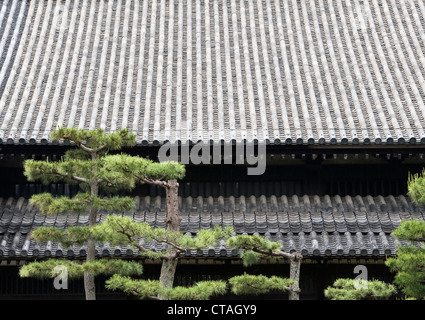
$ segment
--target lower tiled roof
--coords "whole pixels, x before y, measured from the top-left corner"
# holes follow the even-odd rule
[[[396,241],[390,234],[404,220],[416,219],[425,221],[425,208],[416,206],[409,198],[402,196],[373,197],[369,196],[344,197],[338,196],[306,196],[235,197],[179,198],[182,219],[181,230],[187,233],[195,234],[198,230],[216,225],[233,227],[237,234],[261,234],[274,241],[279,241],[285,251],[298,251],[306,257],[382,257],[396,254]],[[86,247],[74,245],[70,248],[63,248],[57,243],[36,243],[30,236],[31,231],[43,225],[64,228],[77,225],[85,225],[89,222],[87,214],[63,214],[51,216],[43,214],[25,198],[0,198],[0,258],[7,259],[54,257],[85,257]],[[137,206],[135,212],[125,214],[137,221],[144,221],[156,227],[165,227],[166,203],[163,197],[135,197]],[[237,257],[237,251],[226,248],[223,241],[216,247],[186,253],[190,257]],[[111,246],[107,244],[98,244],[96,248],[98,256],[110,256],[131,257],[137,255],[137,250],[124,246]],[[162,250],[162,244],[152,242],[143,244],[156,250]],[[100,212],[98,218],[99,222],[104,220],[107,214]]]

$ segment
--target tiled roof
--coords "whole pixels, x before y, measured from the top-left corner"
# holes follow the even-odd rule
[[[253,197],[242,197],[236,198],[232,197],[204,198],[179,198],[182,219],[181,230],[193,234],[203,228],[209,228],[215,225],[224,226],[232,226],[237,234],[261,234],[272,240],[281,242],[283,250],[300,252],[307,257],[326,257],[333,258],[346,257],[381,258],[387,255],[394,255],[396,251],[396,241],[390,234],[403,220],[416,219],[425,221],[425,208],[416,206],[404,196],[372,197],[309,196]],[[30,236],[30,231],[43,225],[63,228],[76,225],[85,225],[89,222],[87,215],[64,214],[53,216],[42,214],[24,198],[7,198],[0,201],[0,255],[5,259],[21,259],[51,256],[60,257],[64,256],[81,257],[85,256],[85,247],[75,246],[68,248],[62,248],[56,243],[36,243]],[[165,227],[165,199],[160,197],[147,197],[135,197],[137,205],[135,212],[127,214],[136,221],[144,221],[156,227]],[[137,250],[122,246],[111,246],[107,244],[99,244],[96,249],[99,256],[118,256],[131,257],[137,254]],[[223,242],[216,248],[207,248],[202,251],[188,253],[188,257],[236,257],[236,252],[226,247]],[[159,250],[163,247],[157,243],[144,243],[146,247]],[[100,214],[99,221],[105,220],[105,214]]]
[[[425,143],[425,2],[412,0],[305,0],[263,0],[247,1],[225,0],[121,0],[109,1],[61,0],[0,0],[0,141],[4,143],[49,143],[49,133],[58,126],[74,126],[88,129],[102,127],[108,132],[127,127],[136,133],[138,144],[159,144],[165,141],[232,140],[255,139],[277,143]]]

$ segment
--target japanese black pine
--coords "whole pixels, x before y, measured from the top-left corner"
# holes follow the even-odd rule
[[[84,275],[84,286],[87,300],[94,300],[96,296],[94,278],[96,274],[106,272],[113,273],[118,270],[126,270],[126,273],[141,273],[141,266],[137,264],[125,268],[121,265],[118,269],[110,267],[104,268],[98,268],[99,264],[94,264],[96,238],[90,227],[96,225],[98,210],[124,212],[134,210],[134,198],[116,196],[102,197],[98,194],[101,190],[112,193],[122,190],[132,190],[135,186],[135,179],[128,173],[114,170],[112,166],[106,166],[109,156],[108,152],[115,151],[135,145],[135,136],[125,129],[107,135],[100,129],[86,131],[74,128],[61,128],[52,132],[51,137],[54,141],[68,142],[72,146],[59,161],[51,161],[25,160],[24,165],[24,173],[29,181],[40,181],[44,184],[48,184],[60,182],[71,184],[78,184],[83,190],[71,198],[67,196],[56,197],[49,193],[34,194],[29,201],[38,206],[42,212],[51,215],[70,212],[77,213],[88,213],[88,226],[80,227],[73,227],[66,230],[62,230],[51,227],[42,227],[32,232],[32,237],[38,241],[45,241],[49,240],[58,241],[65,245],[70,245],[74,243],[87,244],[86,265],[80,266],[77,262],[63,261],[53,261],[57,263],[66,264],[70,275]],[[20,271],[21,276],[54,276],[52,261],[42,261],[23,266]]]

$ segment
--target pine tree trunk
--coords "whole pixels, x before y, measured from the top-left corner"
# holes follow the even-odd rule
[[[86,300],[96,300],[95,285],[94,276],[92,273],[85,271],[84,274],[84,283]],[[95,241],[93,240],[89,240],[87,244],[87,251],[86,262],[88,262],[94,259],[95,257]]]
[[[291,259],[290,262],[290,279],[294,280],[295,282],[291,287],[294,289],[289,292],[289,300],[299,300],[299,280],[300,276],[301,258],[297,257],[295,259]]]
[[[92,273],[85,271],[84,274],[84,284],[85,290],[86,300],[96,300],[95,285],[94,275]],[[87,249],[86,262],[89,262],[95,259],[95,242],[93,239],[89,239],[87,245]],[[90,209],[89,218],[89,225],[92,226],[96,224],[96,212],[97,211],[92,208]],[[93,187],[92,190],[93,192]]]
[[[95,283],[94,276],[92,273],[85,271],[84,274],[84,284],[85,290],[86,300],[96,300]],[[89,239],[87,245],[87,251],[86,262],[89,262],[95,259],[95,242],[93,239]],[[98,196],[99,187],[95,177],[90,183],[91,189],[91,196]],[[94,208],[90,208],[89,215],[89,226],[93,226],[96,224],[96,220],[97,212]],[[95,161],[98,156],[94,153],[92,156],[92,160]],[[98,169],[94,166],[93,171],[95,171]]]
[[[169,180],[167,184],[166,190],[167,208],[167,230],[172,231],[180,231],[180,226],[181,218],[179,214],[178,201],[178,184],[177,180]],[[177,262],[177,257],[169,259],[163,259],[162,264],[160,276],[160,284],[165,287],[169,288],[173,288],[174,279],[178,261]],[[175,256],[176,249],[172,247],[169,247],[168,251],[171,256]],[[164,298],[160,295],[158,295],[160,299]]]

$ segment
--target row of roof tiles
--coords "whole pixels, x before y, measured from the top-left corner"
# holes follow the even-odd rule
[[[347,197],[327,197],[309,196],[299,197],[293,196],[290,201],[285,197],[279,197],[278,206],[270,206],[278,197],[261,197],[253,199],[260,210],[246,211],[246,206],[242,206],[234,210],[218,209],[220,201],[235,202],[233,197],[220,200],[216,198],[203,200],[211,201],[211,206],[202,206],[202,210],[197,210],[192,198],[180,198],[181,221],[181,232],[196,234],[200,229],[209,228],[215,225],[233,227],[237,234],[262,234],[274,241],[280,241],[283,249],[289,251],[297,251],[308,256],[380,256],[395,254],[396,242],[390,233],[400,225],[401,221],[410,219],[425,220],[425,208],[416,206],[403,196],[395,197],[357,197],[357,202]],[[0,254],[6,257],[67,256],[85,256],[85,247],[62,248],[56,243],[36,243],[30,236],[31,231],[43,225],[64,228],[71,226],[88,224],[88,214],[64,214],[49,216],[41,213],[24,198],[7,198],[0,201]],[[165,198],[156,197],[152,204],[150,197],[136,197],[137,210],[125,214],[140,222],[146,222],[155,227],[165,227]],[[122,246],[112,247],[107,244],[98,244],[97,249],[98,255],[122,256],[135,256],[138,251]],[[222,242],[218,247],[190,253],[196,256],[234,256],[237,252],[227,249]],[[315,198],[319,203],[324,203],[330,199],[329,206],[311,206],[310,201]],[[162,245],[154,242],[144,245],[160,250]],[[100,213],[98,217],[99,222],[103,221],[108,214]],[[201,199],[197,199],[196,204],[201,204]],[[371,202],[364,206],[365,199]],[[246,201],[241,196],[239,202]]]
[[[330,0],[285,1],[273,0],[242,1],[232,0],[163,0],[159,1],[141,0],[88,1],[80,0],[0,0],[0,143],[50,143],[49,133],[58,126],[74,126],[84,129],[103,128],[108,132],[127,127],[136,134],[139,145],[160,144],[166,141],[267,141],[274,143],[354,143],[425,143],[425,26],[425,5],[422,1],[370,0]]]
[[[322,257],[327,258],[350,257],[373,258],[381,258],[395,254],[398,243],[393,237],[382,232],[378,234],[371,232],[364,234],[360,232],[353,234],[348,232],[342,233],[335,232],[331,233],[307,233],[302,232],[294,234],[265,234],[266,238],[273,241],[281,242],[283,251],[290,252],[298,252],[307,257]],[[57,243],[47,242],[37,243],[30,239],[29,234],[18,234],[0,235],[2,238],[0,246],[0,257],[9,259],[24,258],[32,259],[53,257],[84,258],[87,252],[86,246],[73,246],[66,248]],[[235,249],[227,249],[223,240],[215,247],[187,251],[182,257],[205,258],[236,258],[240,252]],[[137,258],[138,249],[125,246],[115,246],[107,244],[96,244],[96,257],[114,257]],[[147,243],[141,243],[144,247],[157,252],[166,249],[166,245],[154,241]]]
[[[404,196],[372,197],[356,197],[354,202],[351,197],[305,196],[301,197],[291,196],[289,202],[287,196],[275,197],[249,197],[250,204],[244,196],[237,198],[232,197],[204,198],[198,197],[195,203],[191,197],[183,198],[179,197],[180,207],[182,214],[182,231],[195,232],[201,228],[208,228],[212,225],[226,225],[233,226],[238,233],[269,232],[334,232],[369,232],[390,232],[399,225],[402,220],[407,220],[411,218],[423,220],[423,208],[417,206]],[[53,216],[42,214],[24,198],[10,198],[2,200],[1,208],[0,233],[8,232],[13,233],[19,231],[27,233],[32,229],[45,224],[62,228],[71,225],[83,225],[88,223],[88,218],[86,214],[64,214]],[[154,198],[147,197],[135,197],[137,207],[135,212],[125,214],[137,221],[145,221],[157,227],[165,227],[166,206],[165,199],[158,196]],[[108,214],[100,212],[98,221],[103,221]],[[314,198],[317,202],[316,207],[310,204]]]
[[[362,212],[415,212],[422,208],[416,205],[409,197],[402,195],[395,196],[391,195],[385,196],[353,196],[348,195],[344,196],[337,195],[333,196],[306,195],[300,196],[296,195],[288,196],[284,195],[278,196],[273,195],[269,196],[246,196],[242,195],[238,197],[233,196],[225,197],[221,196],[215,197],[190,197],[192,196],[183,197],[179,196],[179,207],[181,211],[188,212],[270,212],[299,211],[316,211],[351,212],[355,211]],[[165,210],[166,205],[165,198],[158,196],[146,196],[134,196],[136,211],[151,211],[160,212]],[[25,197],[13,198],[0,198],[0,204],[1,208],[8,210],[12,209],[17,212],[31,211],[35,210],[32,204]]]

